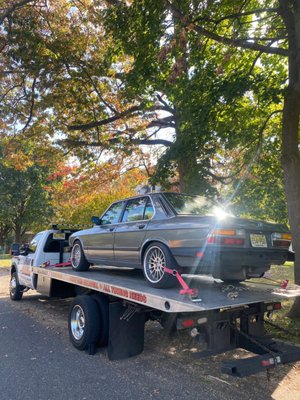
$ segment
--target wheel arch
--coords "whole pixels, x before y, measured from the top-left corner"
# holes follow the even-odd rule
[[[17,274],[17,268],[15,264],[12,264],[11,267],[11,272],[10,270],[11,276],[15,271]]]
[[[84,248],[83,243],[81,239],[80,240],[80,236],[76,236],[75,238],[74,236],[74,240],[72,237],[72,241],[71,245],[72,247],[75,243],[76,242],[78,241],[81,245],[84,250]]]
[[[152,243],[157,242],[165,245],[169,250],[172,255],[172,252],[170,248],[167,240],[160,238],[149,238],[143,245],[141,248],[140,255],[140,260],[141,264],[143,263],[143,259],[146,251],[147,249]]]

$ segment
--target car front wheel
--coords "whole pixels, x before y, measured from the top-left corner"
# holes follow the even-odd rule
[[[72,269],[76,271],[86,271],[88,270],[90,265],[86,259],[81,245],[79,241],[76,241],[73,246],[72,248],[71,255],[71,261]]]
[[[143,270],[144,276],[149,285],[156,288],[169,288],[175,286],[177,282],[176,278],[171,274],[170,274],[165,271],[165,267],[169,269],[176,269],[175,265],[175,261],[172,256],[168,248],[163,244],[158,242],[154,242],[147,248],[143,260]]]

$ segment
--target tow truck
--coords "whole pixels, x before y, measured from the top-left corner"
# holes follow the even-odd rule
[[[23,293],[31,289],[45,296],[62,298],[73,297],[68,318],[68,329],[71,342],[76,348],[94,354],[97,347],[106,346],[109,359],[116,360],[138,355],[144,350],[144,327],[148,320],[157,320],[166,328],[172,330],[187,330],[199,345],[200,350],[192,356],[196,358],[219,354],[237,348],[243,348],[255,354],[244,359],[224,361],[221,367],[222,372],[239,377],[245,376],[280,365],[300,360],[300,347],[293,345],[275,341],[265,334],[265,316],[281,308],[281,300],[300,296],[300,287],[288,285],[286,281],[281,284],[254,283],[250,281],[232,285],[206,276],[180,275],[169,266],[168,271],[178,277],[178,287],[167,289],[156,289],[149,286],[144,280],[139,270],[98,266],[94,266],[87,272],[74,272],[71,267],[68,237],[79,227],[66,227],[52,226],[52,229],[38,233],[29,245],[20,247],[16,243],[12,248],[12,258],[10,288],[10,298],[14,301],[21,300]]]

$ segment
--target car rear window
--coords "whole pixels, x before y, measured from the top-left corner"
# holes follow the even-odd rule
[[[175,193],[162,193],[168,202],[177,214],[182,215],[205,215],[212,214],[212,210],[214,206],[213,202],[209,199],[208,199],[203,196],[195,196],[183,194]]]

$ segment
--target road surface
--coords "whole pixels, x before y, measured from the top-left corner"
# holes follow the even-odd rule
[[[77,350],[69,343],[67,331],[67,318],[70,300],[49,300],[42,298],[35,292],[27,292],[21,302],[11,302],[8,295],[9,270],[0,267],[0,400],[65,399],[81,400],[96,399],[144,399],[182,399],[231,400],[243,398],[243,400],[287,399],[300,400],[300,363],[288,366],[283,366],[271,372],[269,380],[265,372],[246,378],[241,379],[228,376],[220,372],[220,362],[229,357],[245,357],[246,351],[235,351],[226,356],[222,355],[201,360],[193,360],[191,356],[196,347],[194,341],[183,333],[170,339],[158,324],[151,322],[146,324],[145,341],[145,351],[140,355],[130,359],[112,362],[108,360],[105,349],[98,350],[94,357]]]

